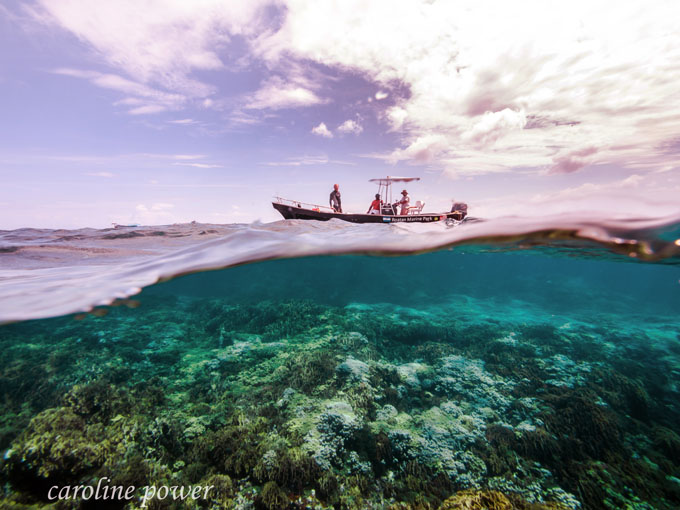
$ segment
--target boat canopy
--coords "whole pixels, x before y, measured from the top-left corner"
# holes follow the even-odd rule
[[[397,177],[387,176],[386,178],[382,178],[370,179],[369,182],[377,183],[382,186],[383,185],[389,185],[394,182],[407,182],[418,181],[421,179],[418,177]]]

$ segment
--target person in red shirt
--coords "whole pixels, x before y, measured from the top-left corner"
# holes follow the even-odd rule
[[[380,214],[381,206],[382,206],[382,202],[380,198],[380,194],[376,194],[375,196],[375,200],[373,200],[367,212],[367,214]]]

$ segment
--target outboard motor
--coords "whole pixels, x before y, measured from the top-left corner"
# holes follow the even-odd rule
[[[464,219],[467,215],[468,207],[466,203],[459,202],[455,202],[452,207],[451,212],[456,212],[460,213],[461,217],[460,219]]]
[[[383,204],[381,210],[382,208],[381,213],[384,215],[396,215],[397,213],[397,207],[396,203],[394,204]]]

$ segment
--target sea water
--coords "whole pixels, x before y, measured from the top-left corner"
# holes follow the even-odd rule
[[[317,508],[453,509],[458,508],[675,508],[680,507],[680,240],[678,220],[605,222],[575,217],[399,226],[292,221],[249,225],[189,225],[68,231],[26,229],[0,233],[0,416],[2,504],[12,508]]]

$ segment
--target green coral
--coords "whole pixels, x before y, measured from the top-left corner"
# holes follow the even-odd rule
[[[290,387],[294,388],[308,394],[317,393],[322,386],[334,377],[337,364],[337,358],[330,352],[322,350],[309,352],[304,351],[292,357],[286,364],[287,373],[286,379]]]
[[[263,487],[260,495],[260,499],[264,507],[268,510],[283,510],[288,507],[290,501],[286,493],[274,482],[266,482]]]
[[[516,509],[560,508],[553,488],[560,486],[579,496],[588,508],[601,509],[618,506],[671,508],[680,498],[678,484],[665,475],[675,471],[680,444],[673,416],[677,413],[660,376],[643,372],[652,360],[642,355],[624,365],[635,370],[629,374],[602,357],[615,347],[593,347],[598,331],[484,320],[435,308],[420,310],[384,305],[354,305],[343,308],[296,301],[239,304],[224,300],[143,299],[144,315],[134,310],[114,309],[104,318],[89,316],[78,322],[64,319],[12,326],[0,341],[10,360],[0,370],[0,388],[5,398],[0,432],[9,448],[0,476],[8,488],[4,506],[32,505],[50,484],[83,483],[107,475],[115,485],[180,484],[215,485],[210,498],[190,503],[192,509],[229,509],[252,503],[257,508],[321,507],[435,510],[439,508],[501,508],[509,502]],[[579,384],[571,388],[550,384],[550,367],[538,359],[538,352],[561,355],[560,360],[590,359],[591,372],[579,374]],[[340,365],[351,357],[361,369],[357,374]],[[444,367],[442,359],[460,359],[455,370]],[[154,508],[181,508],[169,502],[153,501]],[[474,391],[480,376],[491,391]],[[25,402],[16,392],[28,391]]]
[[[90,426],[69,408],[47,409],[32,419],[27,429],[21,436],[10,451],[6,467],[11,481],[32,482],[43,488],[51,484],[67,484],[79,481],[80,475],[98,468],[103,465],[107,457],[116,453],[116,445],[109,442],[103,442],[99,439],[104,436],[105,430],[103,426]],[[106,435],[110,435],[112,431],[107,429]]]
[[[280,486],[285,487],[296,493],[301,493],[304,488],[312,486],[319,477],[321,471],[315,461],[305,452],[298,448],[285,448],[266,452],[254,467],[252,473],[259,482],[274,481]]]
[[[527,502],[517,495],[511,494],[506,495],[498,491],[461,491],[452,496],[442,503],[438,510],[568,510],[562,503],[555,502],[535,503]]]

